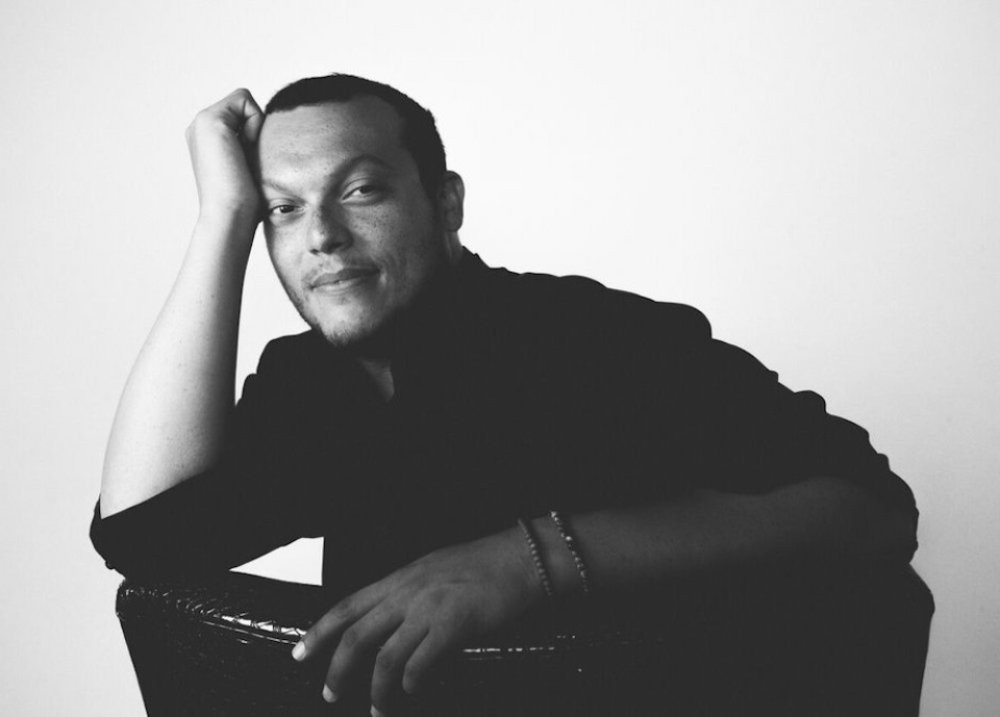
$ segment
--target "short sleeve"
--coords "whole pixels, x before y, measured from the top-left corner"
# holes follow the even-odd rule
[[[139,504],[103,519],[97,502],[89,536],[109,567],[129,576],[161,577],[210,573],[239,565],[300,537],[316,534],[315,521],[310,519],[309,500],[302,489],[305,473],[316,468],[307,464],[308,443],[315,440],[316,423],[304,407],[296,407],[297,384],[301,384],[309,368],[302,360],[302,337],[287,337],[270,342],[262,355],[256,373],[246,378],[240,399],[233,412],[220,463]],[[309,432],[302,427],[311,423]]]
[[[908,513],[916,520],[917,513],[913,494],[904,481],[890,470],[888,458],[873,448],[867,431],[847,419],[828,413],[824,398],[812,391],[793,392],[779,382],[778,375],[742,349],[713,339],[685,359],[691,379],[685,388],[692,415],[693,444],[701,451],[701,462],[706,468],[699,477],[704,486],[735,492],[762,492],[809,477],[835,477],[847,480],[872,493],[886,505]]]
[[[615,480],[592,478],[576,489],[587,491],[589,504],[667,499],[687,491],[702,488],[739,493],[762,493],[809,478],[831,477],[849,481],[916,521],[917,513],[912,491],[890,468],[888,459],[872,446],[868,432],[853,422],[829,413],[824,399],[814,391],[792,391],[778,380],[778,375],[745,350],[714,338],[709,321],[693,307],[653,301],[623,292],[600,290],[583,284],[560,319],[548,330],[554,335],[567,335],[566,324],[573,329],[558,366],[567,367],[563,403],[577,408],[568,414],[569,437],[587,436],[578,450],[590,464],[603,467]]]

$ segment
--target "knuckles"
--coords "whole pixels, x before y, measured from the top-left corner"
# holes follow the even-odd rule
[[[438,587],[433,587],[422,592],[419,604],[422,609],[432,612],[439,612],[444,608],[452,607],[453,597],[451,591],[447,589]]]
[[[352,602],[348,599],[334,606],[328,613],[326,617],[330,621],[338,623],[348,621],[352,618],[354,611]]]
[[[330,668],[337,676],[364,653],[372,651],[381,632],[364,629],[358,621],[362,614],[376,608],[401,629],[400,623],[408,623],[411,629],[423,628],[437,635],[432,650],[424,649],[418,657],[406,651],[414,646],[399,651],[394,648],[378,650],[374,655],[374,664],[372,704],[380,706],[386,690],[403,689],[411,694],[424,679],[424,674],[445,650],[455,646],[470,634],[480,631],[494,622],[496,603],[482,583],[482,574],[469,565],[464,555],[444,550],[427,555],[386,578],[370,590],[346,598],[333,607],[309,633],[310,649],[322,642],[332,641],[340,633]],[[379,606],[373,609],[373,599]]]
[[[195,115],[195,116],[186,129],[186,135],[189,139],[202,133],[211,132],[220,132],[229,130],[221,114],[213,108],[206,108]]]
[[[343,632],[340,639],[340,647],[349,651],[354,651],[363,641],[363,637],[360,630],[356,626],[352,626]]]
[[[375,663],[377,669],[387,673],[393,673],[399,668],[399,657],[394,653],[387,650],[382,650],[377,653]]]

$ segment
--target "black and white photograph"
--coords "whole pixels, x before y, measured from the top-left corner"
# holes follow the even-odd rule
[[[983,1],[458,2],[358,4],[337,0],[36,3],[14,0],[2,9],[0,181],[8,233],[2,280],[2,537],[8,643],[0,668],[4,715],[291,717],[865,716],[992,717],[1000,706],[1000,133],[1000,5]]]

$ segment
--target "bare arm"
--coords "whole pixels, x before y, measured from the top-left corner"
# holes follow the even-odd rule
[[[242,287],[251,243],[258,218],[258,194],[249,170],[245,148],[255,143],[263,117],[259,108],[247,90],[238,90],[198,114],[186,132],[199,194],[200,214],[182,266],[170,294],[134,364],[118,406],[106,452],[101,487],[101,513],[105,517],[144,501],[208,467],[219,455],[228,416],[232,408],[236,350]]]
[[[636,508],[602,511],[571,517],[571,526],[595,584],[604,589],[624,588],[664,578],[730,570],[762,568],[805,561],[821,562],[908,559],[915,547],[914,527],[907,515],[886,508],[864,490],[842,479],[816,478],[794,483],[764,494],[738,494],[704,490],[675,501]],[[544,517],[532,521],[557,592],[569,593],[579,589],[579,581],[573,561],[552,521]]]
[[[756,496],[702,490],[678,500],[634,508],[598,511],[569,518],[596,590],[626,589],[664,579],[703,572],[812,561],[907,559],[915,546],[914,527],[907,515],[885,507],[861,488],[841,479],[813,478]],[[516,527],[476,541],[436,551],[340,602],[308,631],[294,654],[299,660],[335,648],[327,675],[325,696],[331,700],[341,694],[357,663],[378,651],[371,686],[373,706],[385,713],[396,689],[415,690],[429,667],[447,651],[484,632],[510,622],[545,598],[522,532]],[[579,591],[580,583],[575,565],[556,527],[545,517],[531,522],[557,595]]]

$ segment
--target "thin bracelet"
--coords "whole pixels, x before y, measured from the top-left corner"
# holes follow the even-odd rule
[[[552,598],[554,594],[549,575],[542,560],[536,539],[527,522],[522,518],[518,518],[517,522],[522,529],[526,538],[531,556],[534,563],[544,592],[547,597]]]
[[[557,511],[553,510],[548,514],[559,532],[567,548],[571,555],[579,576],[583,593],[587,594],[591,590],[587,568],[582,556],[578,548],[576,538],[570,530],[562,516]]]

